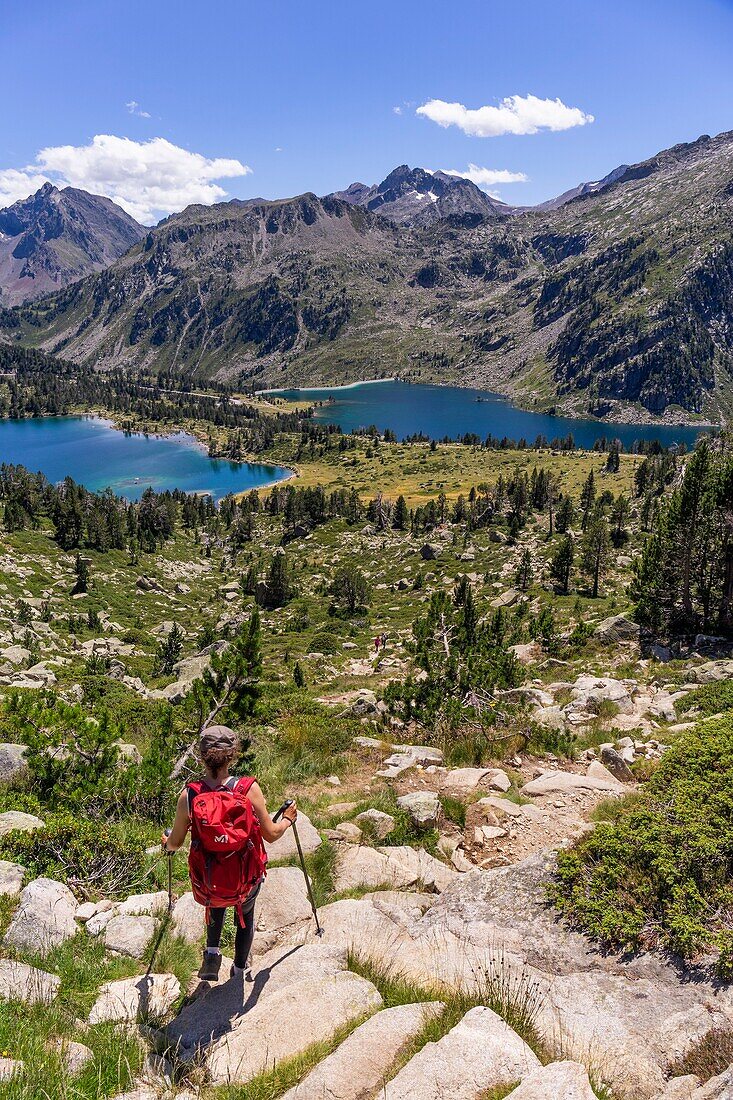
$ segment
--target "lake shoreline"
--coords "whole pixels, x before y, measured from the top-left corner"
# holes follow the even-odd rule
[[[211,454],[202,436],[204,428],[182,422],[174,425],[130,423],[130,418],[104,410],[84,408],[62,413],[18,418],[0,417],[0,437],[5,424],[14,426],[52,424],[81,424],[85,422],[119,436],[169,443],[181,451],[188,451],[198,456],[208,468],[191,467],[189,461],[177,462],[173,453],[170,471],[160,469],[160,452],[143,455],[153,465],[136,478],[129,474],[120,479],[118,470],[110,471],[109,480],[102,484],[93,483],[98,471],[92,463],[82,472],[74,471],[75,461],[71,457],[63,470],[49,470],[47,452],[2,456],[6,463],[24,466],[33,472],[42,472],[53,485],[67,477],[94,494],[111,488],[114,494],[129,500],[139,499],[139,494],[149,487],[156,492],[176,491],[195,496],[209,496],[218,504],[225,496],[241,497],[253,490],[269,489],[299,476],[294,464],[256,456],[234,459],[224,454]],[[226,470],[221,467],[228,467],[244,478],[253,478],[252,484],[226,486]],[[215,485],[217,478],[224,479],[224,486]],[[270,472],[282,472],[281,476],[268,477]],[[264,475],[266,480],[257,481],[258,472]],[[198,484],[185,484],[193,478]]]
[[[702,430],[725,430],[728,422],[723,418],[720,422],[709,419],[699,419],[693,415],[674,414],[670,417],[656,417],[644,409],[625,404],[623,408],[613,408],[607,417],[597,417],[587,412],[579,413],[575,410],[554,406],[553,411],[538,409],[512,392],[485,388],[462,380],[417,382],[393,375],[387,378],[367,379],[344,384],[271,387],[255,391],[256,395],[281,396],[286,393],[313,394],[318,393],[345,392],[367,386],[391,382],[414,386],[428,386],[445,390],[458,389],[483,392],[488,399],[505,401],[516,409],[535,415],[599,424],[617,425],[625,427],[676,428],[692,428]],[[293,398],[292,401],[303,400],[313,408],[317,402],[304,398]]]
[[[599,441],[618,439],[625,449],[637,449],[641,443],[658,441],[662,446],[693,445],[700,433],[719,430],[718,426],[707,422],[679,423],[670,419],[652,421],[639,417],[625,421],[563,415],[556,410],[545,412],[527,409],[502,393],[463,386],[393,380],[389,391],[377,390],[373,383],[354,383],[347,386],[284,388],[274,391],[287,409],[289,402],[309,405],[315,422],[339,426],[345,434],[375,426],[381,435],[390,430],[400,440],[421,437],[438,441],[463,439],[467,437],[503,439],[529,443],[540,437],[560,444],[570,436],[580,449],[594,449]]]

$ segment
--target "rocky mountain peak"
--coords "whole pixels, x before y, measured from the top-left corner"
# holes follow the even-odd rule
[[[445,218],[468,216],[472,218],[493,217],[508,212],[510,208],[487,195],[469,180],[440,171],[433,172],[421,167],[410,168],[406,163],[394,168],[379,184],[368,186],[361,183],[354,183],[344,190],[333,195],[353,205],[359,205],[399,225],[425,226]]]
[[[36,193],[0,211],[0,304],[7,305],[19,304],[65,286],[95,271],[101,270],[117,259],[142,237],[145,231],[133,218],[108,198],[89,194],[83,190],[69,187],[61,189],[47,181]]]

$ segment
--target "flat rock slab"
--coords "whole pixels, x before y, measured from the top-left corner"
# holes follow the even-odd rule
[[[231,1030],[211,1045],[205,1059],[211,1081],[215,1084],[243,1084],[282,1061],[300,1054],[313,1044],[330,1038],[338,1028],[382,1007],[382,999],[376,988],[368,981],[350,972],[342,972],[326,978],[308,979],[294,983],[256,1003],[233,1025]]]
[[[516,1089],[509,1093],[507,1100],[569,1100],[596,1100],[596,1095],[592,1090],[586,1068],[580,1063],[569,1061],[551,1063],[528,1075]]]
[[[316,850],[322,842],[322,838],[305,813],[299,810],[296,824],[303,853],[310,853]],[[265,842],[265,847],[269,860],[278,861],[288,859],[297,854],[297,848],[292,827],[290,827],[280,839],[272,843]]]
[[[526,1044],[498,1015],[488,1008],[478,1007],[469,1011],[460,1022],[437,1043],[429,1043],[419,1051],[384,1089],[383,1100],[477,1100],[489,1090],[508,1086],[521,1081],[532,1072],[541,1068],[539,1059]]]
[[[458,795],[463,794],[468,794],[474,791],[485,778],[490,774],[492,769],[486,768],[475,768],[467,767],[449,770],[442,780],[441,789],[446,792]]]
[[[283,932],[310,919],[312,915],[303,874],[300,867],[276,867],[269,871],[259,894],[256,907],[256,935],[255,948],[259,954],[274,947],[282,936]]]
[[[611,794],[625,794],[626,788],[607,771],[608,778],[598,775],[580,774],[555,770],[550,770],[526,784],[522,788],[521,793],[530,797],[569,793],[577,791],[599,791]]]
[[[107,924],[104,930],[104,942],[107,949],[138,959],[142,958],[158,926],[155,918],[148,916],[119,915],[112,918]]]
[[[21,891],[19,905],[5,935],[5,942],[13,947],[44,954],[73,937],[78,929],[75,919],[77,903],[71,891],[64,885],[54,880],[42,877],[34,880]]]
[[[16,896],[21,892],[26,870],[22,865],[0,859],[0,895]]]
[[[478,972],[500,959],[503,967],[533,983],[542,1002],[536,1022],[550,1048],[560,1056],[594,1066],[619,1100],[656,1100],[665,1087],[667,1066],[685,1055],[712,1028],[733,1025],[733,989],[704,980],[681,981],[677,970],[653,952],[630,960],[600,953],[593,943],[567,926],[546,903],[546,892],[556,865],[554,855],[544,852],[513,866],[488,872],[474,871],[459,877],[404,937],[393,944],[394,956],[410,976],[422,981],[430,974],[452,980],[462,956]],[[422,946],[432,939],[437,949],[429,960]]]
[[[422,850],[416,850],[406,846],[384,847],[374,849],[365,846],[348,848],[340,855],[336,866],[335,886],[338,893],[357,888],[386,886],[396,889],[407,889],[419,886],[431,892],[440,892],[451,882],[456,872]]]
[[[61,982],[58,976],[10,959],[0,959],[0,1000],[15,1000],[30,1004],[51,1004],[58,992]]]
[[[354,1031],[336,1050],[311,1071],[305,1079],[286,1093],[282,1100],[370,1100],[380,1094],[390,1075],[391,1068],[407,1045],[422,1029],[428,1020],[438,1014],[443,1007],[439,1002],[403,1005],[378,1012]]]
[[[177,978],[171,974],[152,974],[148,976],[134,977],[106,983],[101,987],[98,998],[91,1010],[89,1021],[90,1025],[106,1022],[122,1023],[161,1018],[168,1014],[180,994],[180,985]]]
[[[33,831],[36,829],[44,827],[44,821],[34,815],[25,813],[20,811],[7,811],[0,814],[0,838],[13,831]]]
[[[378,839],[385,839],[395,828],[395,819],[390,815],[375,808],[371,808],[358,814],[354,820],[362,829],[367,831]]]
[[[430,829],[435,827],[441,814],[441,805],[437,794],[431,791],[414,791],[398,797],[397,804],[402,810],[406,811],[415,825],[422,829]]]
[[[346,970],[346,949],[339,946],[318,944],[298,945],[275,949],[255,961],[252,983],[244,983],[240,977],[227,979],[200,991],[195,1000],[186,1005],[166,1029],[166,1041],[175,1050],[177,1059],[185,1062],[197,1056],[200,1051],[229,1032],[236,1022],[259,1003],[269,1004],[272,997],[291,985],[308,980],[325,981]]]

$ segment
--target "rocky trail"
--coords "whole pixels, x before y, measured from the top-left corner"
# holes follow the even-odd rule
[[[0,891],[18,902],[4,938],[5,958],[0,960],[0,998],[50,1007],[60,995],[61,977],[43,969],[42,956],[76,936],[95,937],[109,954],[139,961],[139,974],[102,984],[80,1029],[105,1024],[134,1029],[148,1052],[139,1079],[123,1100],[214,1098],[217,1086],[241,1086],[243,1098],[270,1080],[271,1094],[293,1100],[469,1100],[509,1096],[516,1100],[731,1100],[733,1070],[702,1085],[694,1076],[668,1080],[671,1068],[712,1030],[733,1028],[733,990],[698,973],[684,978],[669,962],[654,954],[628,959],[603,954],[558,919],[545,900],[556,848],[584,828],[596,802],[629,788],[596,758],[569,768],[544,768],[513,760],[526,774],[520,803],[506,797],[511,783],[504,769],[445,769],[436,750],[406,745],[390,747],[364,736],[358,750],[380,756],[380,773],[389,772],[401,806],[424,826],[441,825],[437,856],[417,847],[385,844],[395,820],[376,808],[350,817],[349,803],[340,803],[343,825],[321,832],[301,813],[299,830],[306,852],[314,853],[325,835],[335,847],[334,900],[319,911],[324,936],[316,937],[299,867],[272,866],[258,904],[252,982],[230,977],[226,958],[217,983],[202,982],[193,974],[185,988],[173,973],[143,973],[150,943],[168,920],[167,935],[198,946],[204,933],[204,913],[188,892],[176,899],[169,919],[165,891],[81,905],[65,885],[47,878],[28,879],[23,867],[0,862]],[[439,791],[466,802],[466,827],[461,837],[440,820]],[[71,1076],[95,1056],[83,1042],[65,1043],[61,1053]],[[0,815],[0,828],[43,828],[41,820],[17,813]],[[7,1058],[0,1061],[2,1079],[22,1080],[25,1066]],[[295,850],[290,833],[272,858],[287,859]]]

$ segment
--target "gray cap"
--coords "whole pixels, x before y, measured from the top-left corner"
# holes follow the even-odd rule
[[[202,733],[200,738],[199,747],[201,754],[216,749],[237,749],[239,740],[238,735],[230,728],[223,725],[213,725],[205,729]]]

